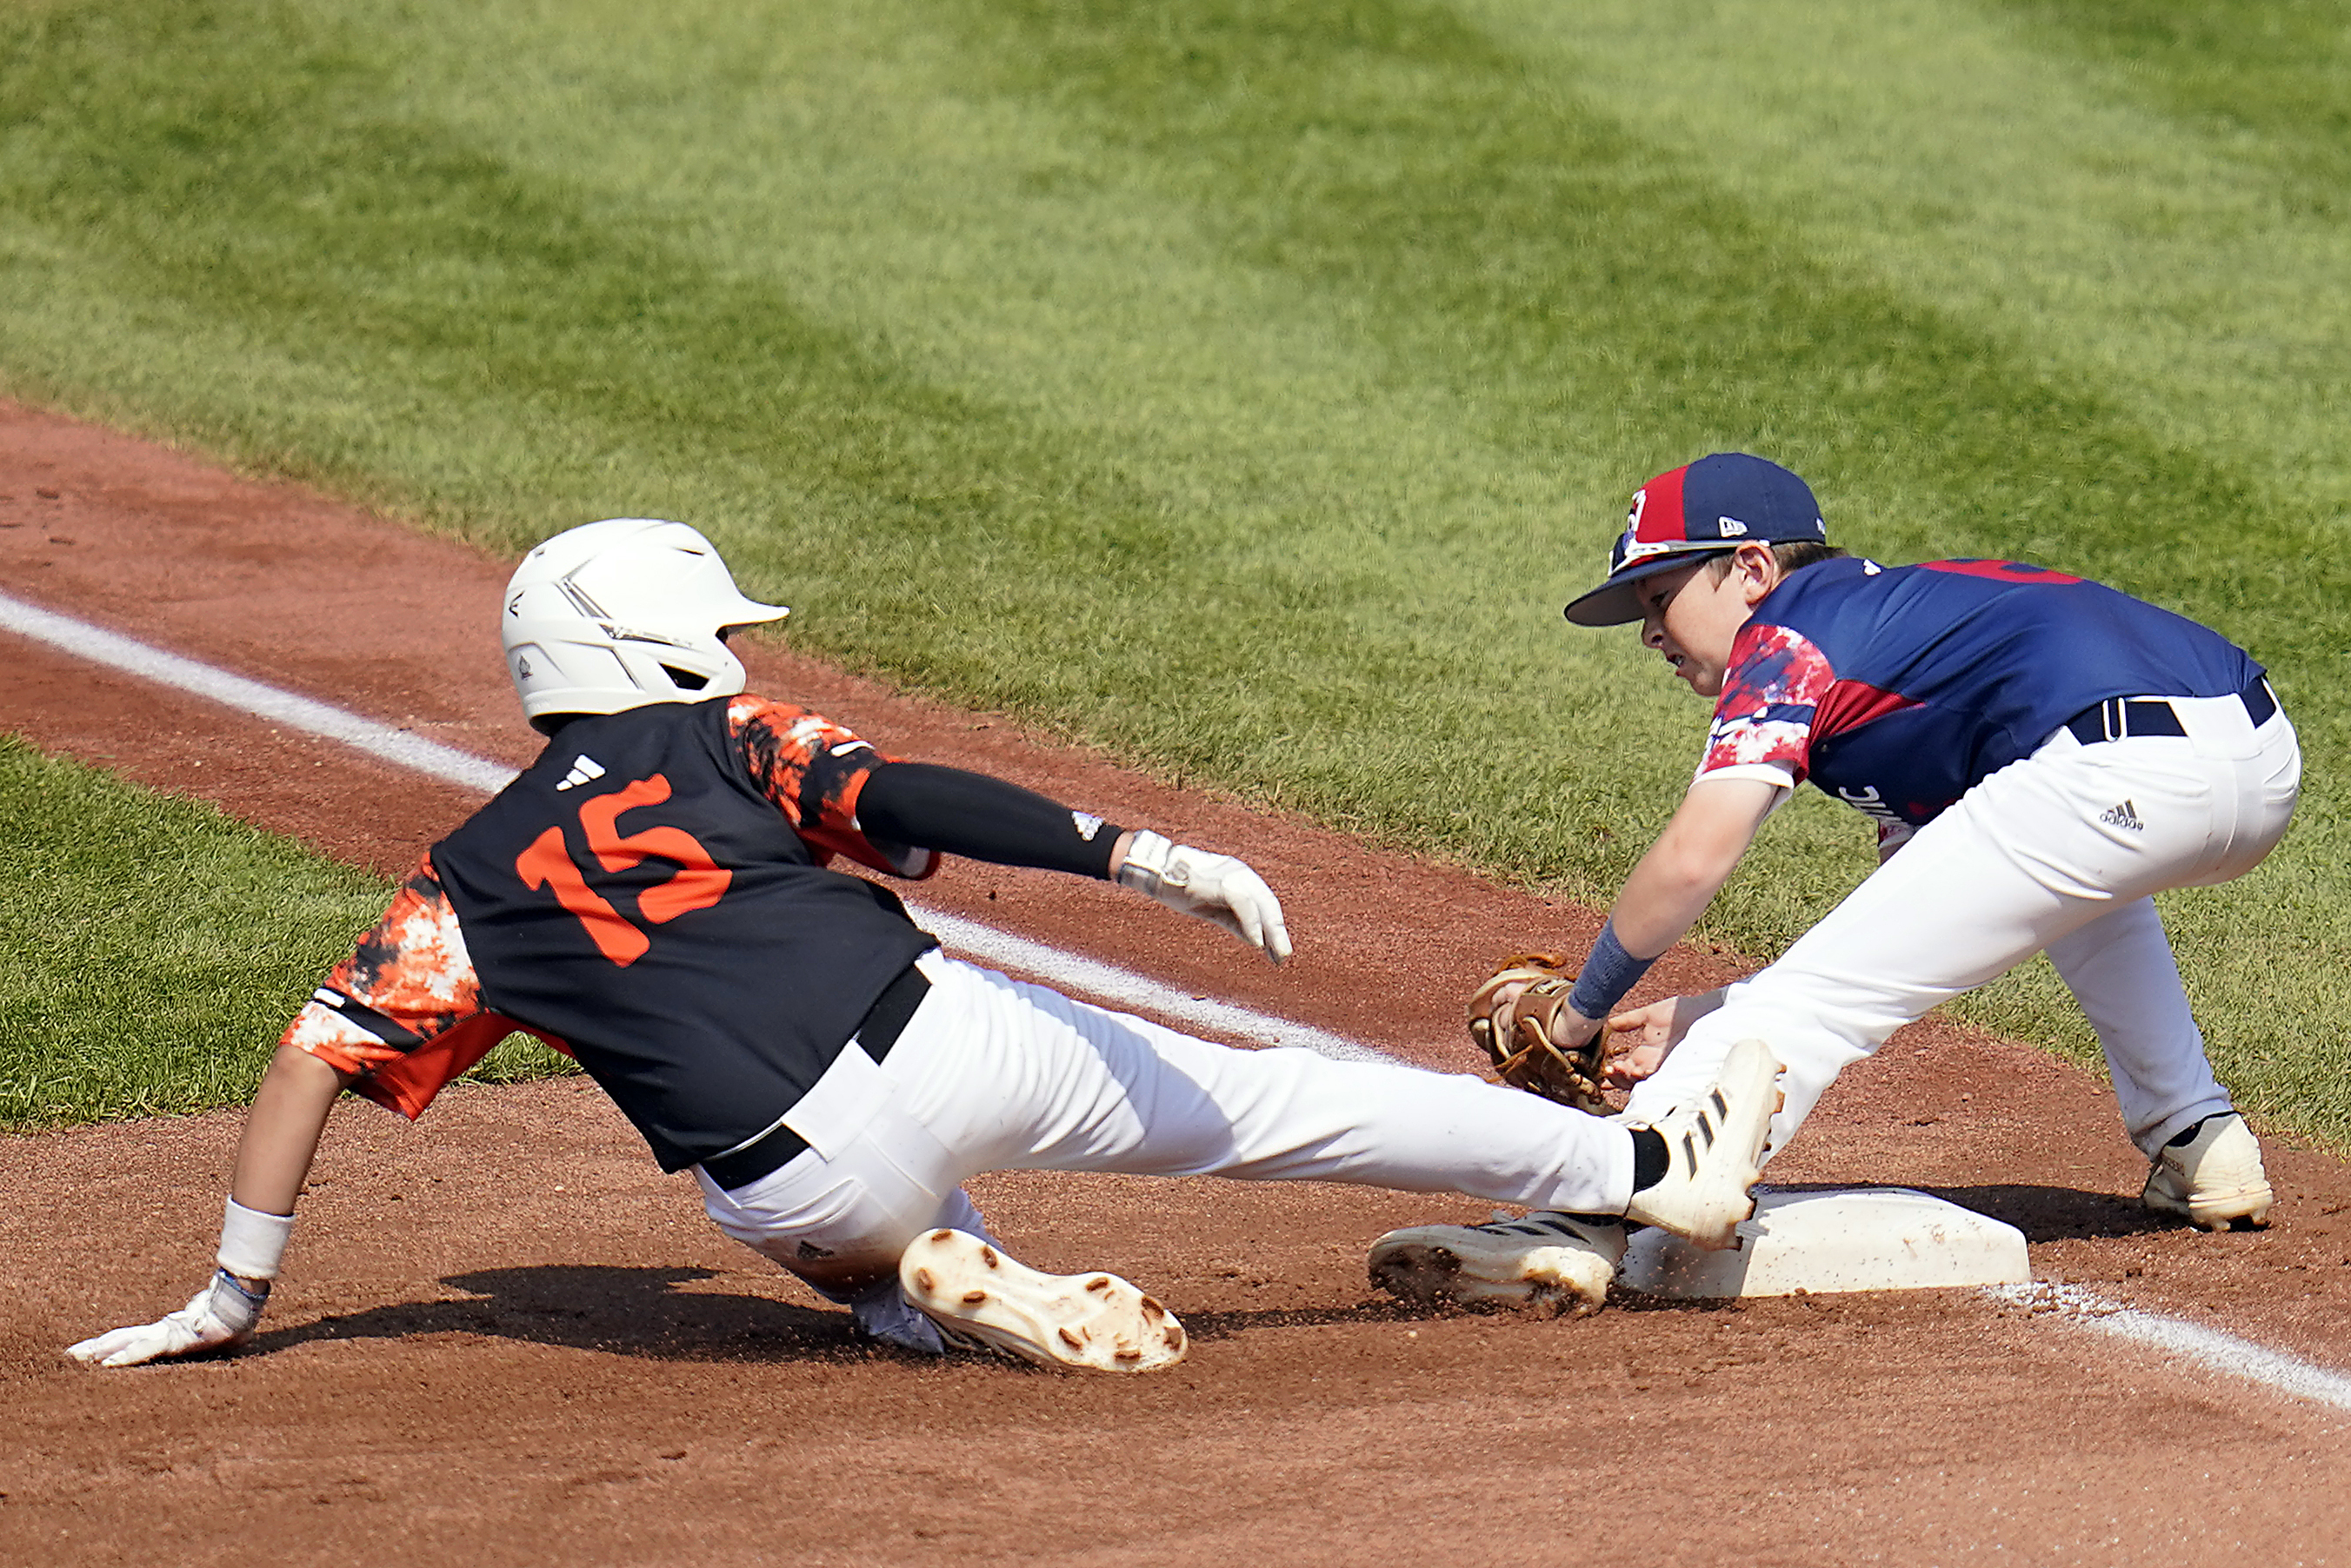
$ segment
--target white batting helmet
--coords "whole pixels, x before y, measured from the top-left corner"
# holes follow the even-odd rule
[[[657,702],[694,701],[741,692],[747,672],[719,637],[727,628],[781,619],[789,609],[751,601],[741,593],[714,546],[699,531],[680,522],[620,517],[576,526],[538,545],[521,562],[508,583],[500,623],[509,673],[529,720],[566,713],[607,714]]]

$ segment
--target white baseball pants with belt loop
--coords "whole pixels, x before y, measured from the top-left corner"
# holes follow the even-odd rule
[[[2253,868],[2283,836],[2297,799],[2301,764],[2295,732],[2281,709],[2256,729],[2239,698],[2168,699],[2186,736],[2135,736],[2086,745],[2062,728],[2036,751],[1984,779],[1923,829],[1771,965],[1730,988],[1723,1007],[1696,1023],[1657,1073],[1635,1090],[1627,1113],[1655,1118],[1714,1075],[1733,1042],[1760,1037],[1787,1064],[1785,1106],[1772,1126],[1771,1148],[1782,1149],[1838,1073],[1931,1008],[2046,950],[2099,1035],[2128,1136],[2150,1159],[2173,1135],[2231,1104],[2211,1071],[2150,895],[2168,888],[2224,883]]]
[[[798,1273],[831,1299],[849,1302],[894,1278],[898,1256],[915,1236],[942,1224],[986,1234],[959,1184],[987,1169],[1029,1169],[1341,1181],[1590,1213],[1621,1213],[1632,1197],[1632,1141],[1626,1128],[1480,1079],[1388,1064],[1334,1061],[1301,1048],[1245,1050],[1218,1045],[931,952],[917,962],[933,987],[881,1064],[852,1045],[784,1121],[812,1146],[770,1175],[727,1192],[698,1170],[709,1215],[723,1231]]]

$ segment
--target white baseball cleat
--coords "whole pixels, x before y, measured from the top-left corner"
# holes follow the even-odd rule
[[[2149,1210],[2186,1217],[2195,1227],[2214,1231],[2225,1231],[2240,1220],[2252,1229],[2266,1226],[2274,1194],[2267,1179],[2258,1142],[2239,1114],[2228,1112],[2207,1116],[2195,1126],[2188,1141],[2165,1146],[2155,1159],[2142,1193],[2142,1204]]]
[[[1651,1127],[1667,1145],[1669,1166],[1662,1180],[1633,1195],[1625,1218],[1669,1231],[1708,1251],[1736,1246],[1736,1226],[1752,1214],[1754,1205],[1750,1189],[1758,1179],[1771,1118],[1785,1101],[1777,1081],[1784,1067],[1762,1041],[1750,1039],[1735,1044],[1727,1054],[1716,1082],[1696,1100],[1677,1106]]]
[[[1515,1220],[1498,1211],[1492,1222],[1478,1226],[1428,1225],[1395,1230],[1380,1238],[1371,1248],[1367,1265],[1372,1283],[1405,1300],[1426,1305],[1448,1303],[1471,1308],[1507,1307],[1582,1316],[1600,1310],[1628,1241],[1624,1226],[1613,1219],[1594,1220],[1551,1211],[1535,1211]]]
[[[906,1300],[937,1325],[949,1344],[1004,1355],[1045,1366],[1137,1373],[1171,1366],[1184,1358],[1188,1338],[1172,1313],[1127,1281],[1103,1272],[1057,1277],[1026,1267],[977,1235],[942,1228],[915,1240],[902,1255],[899,1281]]]

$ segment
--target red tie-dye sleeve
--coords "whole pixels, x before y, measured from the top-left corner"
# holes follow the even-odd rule
[[[428,1106],[440,1089],[469,1069],[521,1024],[481,1007],[478,982],[459,923],[427,856],[395,896],[385,914],[329,976],[289,1025],[279,1044],[304,1051],[352,1076],[352,1091],[413,1118]],[[567,1051],[562,1042],[542,1035],[549,1045]]]
[[[1835,680],[1834,671],[1824,653],[1800,633],[1782,626],[1750,621],[1737,636],[1698,776],[1726,769],[1762,763],[1785,769],[1798,784],[1807,775],[1813,725],[1819,703]]]
[[[922,880],[935,872],[939,857],[929,849],[888,844],[869,838],[857,820],[857,799],[874,767],[890,760],[848,729],[805,710],[747,693],[729,700],[729,726],[752,778],[822,863],[836,855],[894,876]]]

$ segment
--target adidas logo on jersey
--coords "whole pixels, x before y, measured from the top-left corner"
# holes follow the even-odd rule
[[[604,776],[606,769],[593,759],[583,753],[577,758],[566,776],[556,787],[559,793]]]
[[[2144,825],[2136,814],[2133,803],[2128,799],[2101,814],[2098,819],[2103,823],[2134,832],[2144,831]]]

